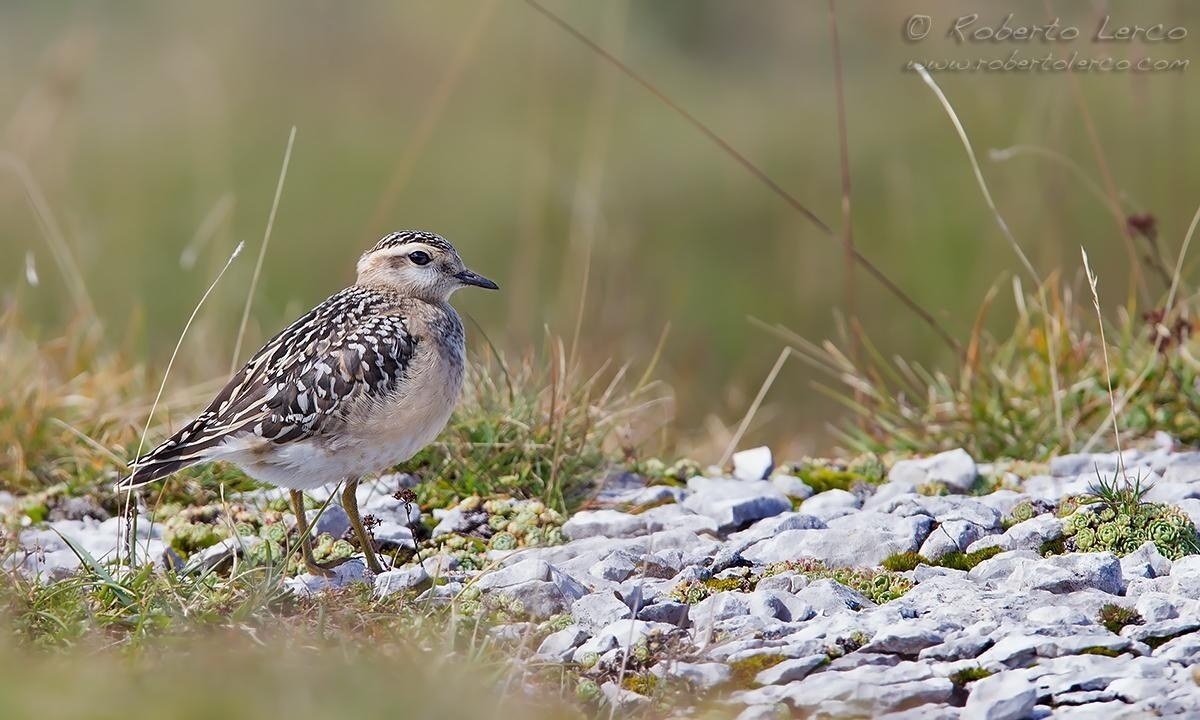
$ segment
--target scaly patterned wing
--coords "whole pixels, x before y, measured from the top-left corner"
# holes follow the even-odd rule
[[[118,485],[125,487],[141,485],[205,459],[209,452],[232,436],[250,433],[279,444],[321,435],[328,426],[344,421],[346,410],[365,397],[388,395],[401,380],[415,351],[417,339],[409,333],[404,317],[396,312],[392,300],[368,289],[353,287],[335,295],[273,338],[234,376],[203,413],[167,441],[131,465],[133,473]]]

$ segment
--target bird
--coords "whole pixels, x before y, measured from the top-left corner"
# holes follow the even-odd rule
[[[356,489],[362,477],[405,462],[441,434],[457,402],[465,375],[465,337],[462,319],[448,301],[455,291],[471,286],[498,291],[498,284],[468,269],[452,244],[434,232],[407,230],[388,234],[358,258],[355,283],[329,297],[263,344],[197,417],[149,452],[128,463],[129,474],[117,482],[118,491],[141,487],[200,462],[229,461],[256,480],[290,490],[305,568],[314,575],[329,575],[333,570],[315,561],[301,492],[343,481],[342,504],[372,573],[383,571],[358,511]]]

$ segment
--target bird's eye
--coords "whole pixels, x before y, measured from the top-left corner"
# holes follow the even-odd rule
[[[432,260],[429,254],[423,251],[418,250],[409,254],[408,257],[413,263],[419,266],[423,266],[427,264]]]

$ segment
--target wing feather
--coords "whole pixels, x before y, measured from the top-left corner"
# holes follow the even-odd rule
[[[240,369],[198,417],[157,448],[131,463],[132,474],[118,484],[127,487],[144,484],[203,459],[226,439],[248,433],[279,444],[315,437],[340,427],[349,412],[364,400],[387,397],[404,377],[419,340],[411,334],[396,300],[373,290],[355,286],[339,292],[287,327],[266,344]]]

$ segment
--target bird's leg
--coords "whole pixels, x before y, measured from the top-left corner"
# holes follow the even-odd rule
[[[290,490],[292,506],[297,520],[297,530],[299,534],[303,560],[305,566],[309,573],[316,576],[331,576],[334,571],[317,563],[314,556],[311,536],[304,507],[303,496],[299,490]]]
[[[367,566],[375,574],[383,573],[383,569],[376,556],[372,539],[363,525],[358,509],[356,491],[359,482],[359,478],[347,478],[342,493],[342,505],[359,540]]]

